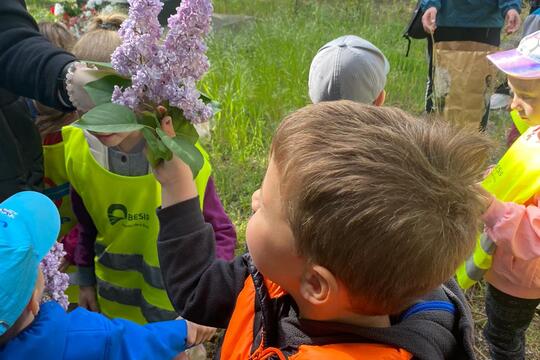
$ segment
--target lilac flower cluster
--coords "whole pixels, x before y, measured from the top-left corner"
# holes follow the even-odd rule
[[[124,43],[112,55],[112,65],[119,73],[132,77],[132,86],[125,89],[115,88],[113,95],[113,102],[124,105],[136,110],[144,103],[162,104],[167,100],[171,106],[179,107],[187,119],[195,123],[207,121],[212,115],[212,110],[200,98],[200,94],[196,88],[196,83],[207,72],[209,65],[204,38],[209,32],[211,26],[212,4],[210,0],[183,0],[177,9],[177,13],[168,19],[169,31],[163,43],[158,42],[161,32],[157,18],[161,5],[160,0],[130,0],[130,10],[128,18],[119,31]]]
[[[67,288],[69,284],[69,276],[66,274],[59,271],[59,269],[62,260],[65,254],[62,243],[56,243],[40,263],[41,269],[44,276],[45,285],[44,292],[44,299],[48,300],[50,299],[58,302],[66,311],[68,306],[68,299],[64,292]]]
[[[118,73],[132,78],[132,86],[123,91],[117,86],[115,87],[112,98],[113,102],[118,103],[136,109],[145,96],[149,101],[155,101],[156,99],[154,95],[150,93],[145,93],[145,89],[151,85],[149,79],[150,70],[157,54],[159,50],[159,42],[162,32],[162,30],[157,17],[163,6],[161,0],[129,0],[129,10],[128,17],[121,26],[119,34],[123,41],[122,45],[117,48],[112,55],[111,60],[112,65]]]

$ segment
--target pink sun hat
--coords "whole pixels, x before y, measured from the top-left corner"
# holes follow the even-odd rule
[[[521,40],[517,49],[498,52],[487,56],[488,59],[498,68],[503,72],[513,77],[523,79],[540,79],[540,30],[525,37]]]

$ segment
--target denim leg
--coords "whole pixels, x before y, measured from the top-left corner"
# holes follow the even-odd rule
[[[525,359],[525,332],[534,317],[536,306],[540,303],[540,299],[523,299],[514,297],[497,290],[494,286],[488,285],[486,296],[486,313],[489,321],[484,329],[484,335],[487,341],[492,359],[495,360],[518,360]]]

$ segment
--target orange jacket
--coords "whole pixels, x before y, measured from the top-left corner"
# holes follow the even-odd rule
[[[215,259],[215,241],[211,225],[205,223],[198,204],[199,200],[195,198],[157,211],[160,224],[158,243],[160,265],[168,295],[177,312],[190,321],[204,325],[227,329],[222,347],[217,350],[216,358],[225,360],[278,359],[339,359],[400,359],[432,360],[436,359],[469,360],[474,359],[472,319],[463,295],[454,281],[450,281],[424,297],[402,314],[391,317],[392,326],[385,328],[368,328],[345,324],[308,320],[299,317],[298,308],[293,298],[259,272],[248,253],[237,257],[231,262]]]
[[[335,344],[336,339],[328,339],[328,343],[322,343],[315,345],[303,344],[285,351],[271,346],[265,346],[264,338],[252,354],[252,349],[255,336],[253,331],[256,317],[254,302],[256,298],[256,291],[253,278],[248,277],[242,290],[237,299],[236,306],[226,332],[221,352],[221,359],[234,360],[251,359],[255,360],[270,359],[324,360],[331,359],[339,360],[343,359],[350,360],[378,359],[393,360],[408,360],[413,357],[409,352],[392,346],[380,344],[370,344],[346,342]],[[287,294],[279,286],[268,280],[263,280],[266,289],[270,299],[277,299]]]

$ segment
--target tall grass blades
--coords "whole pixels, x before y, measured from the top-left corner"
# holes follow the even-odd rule
[[[293,0],[221,0],[214,3],[217,13],[239,14],[253,16],[251,20],[231,26],[217,29],[209,43],[210,49],[211,70],[203,81],[203,86],[210,94],[221,102],[222,112],[215,117],[215,128],[210,145],[218,188],[228,211],[243,216],[243,220],[237,219],[237,225],[245,221],[250,212],[249,207],[251,193],[259,186],[265,168],[267,152],[275,127],[286,114],[309,103],[307,83],[310,63],[317,50],[328,41],[346,34],[354,34],[370,40],[385,53],[391,65],[387,86],[387,104],[399,105],[414,112],[422,111],[424,87],[427,69],[424,59],[424,42],[414,42],[409,58],[405,57],[406,42],[401,35],[411,9],[409,1],[299,1],[296,7]]]

